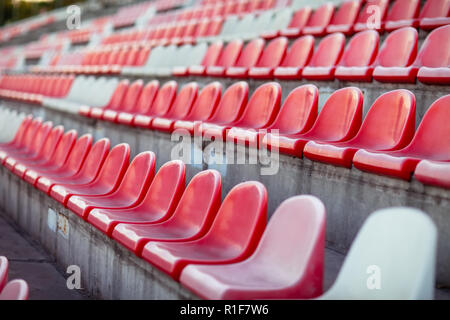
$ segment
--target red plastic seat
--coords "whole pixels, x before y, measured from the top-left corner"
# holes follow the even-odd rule
[[[428,30],[436,28],[442,26],[450,24],[450,2],[447,0],[428,0],[425,4],[419,16],[420,24],[420,29]]]
[[[345,141],[353,138],[360,128],[362,119],[362,114],[363,96],[361,90],[355,87],[348,87],[336,91],[328,98],[311,129],[305,133],[299,134],[290,134],[282,131],[278,134],[270,133],[266,134],[263,139],[263,144],[268,147],[277,149],[283,153],[301,158],[305,144],[309,141],[338,142]]]
[[[237,39],[228,43],[221,53],[215,65],[208,66],[205,71],[206,75],[211,76],[222,76],[225,74],[225,70],[229,67],[233,66],[236,62],[238,58],[241,53],[243,46],[243,40]]]
[[[360,150],[356,153],[353,161],[355,167],[361,170],[370,171],[379,174],[388,175],[407,180],[409,180],[417,165],[422,160],[445,161],[450,161],[450,128],[448,124],[450,117],[450,109],[448,108],[450,100],[450,94],[437,100],[433,103],[425,114],[410,144],[401,150],[385,152],[371,152],[364,150]]]
[[[273,73],[275,78],[280,79],[301,79],[301,76],[304,66],[309,63],[314,51],[314,36],[308,35],[295,40],[288,50],[282,62],[279,67],[275,68]]]
[[[388,11],[389,7],[389,0],[367,0],[365,5],[359,14],[358,18],[356,22],[353,27],[354,32],[359,32],[364,30],[373,29],[380,30],[384,30],[384,21]]]
[[[377,58],[374,64],[373,74],[373,78],[381,82],[388,82],[392,79],[385,72],[386,68],[394,68],[392,67],[403,68],[409,66],[413,63],[417,55],[418,41],[418,33],[416,29],[411,27],[401,28],[390,33],[383,43],[382,47],[381,47]]]
[[[382,95],[377,99],[369,110],[364,121],[355,137],[348,141],[336,143],[323,143],[311,141],[306,144],[303,152],[304,156],[313,160],[330,163],[334,165],[343,166],[350,169],[354,155],[358,150],[363,149],[371,151],[387,151],[400,149],[408,145],[414,135],[415,125],[416,100],[414,94],[407,90],[402,89],[389,92]]]
[[[195,121],[207,121],[214,113],[220,101],[222,86],[218,81],[209,84],[204,87],[197,98],[190,112],[184,119],[175,121],[173,125],[173,130],[180,129],[187,130],[190,134],[194,134]]]
[[[263,39],[257,39],[253,40],[246,45],[242,51],[235,65],[229,68],[225,71],[225,75],[229,77],[236,77],[238,78],[247,75],[249,68],[255,66],[264,50],[265,42]]]
[[[248,144],[255,147],[259,146],[259,137],[263,134],[259,130],[269,127],[275,119],[280,109],[281,97],[281,87],[276,81],[261,85],[257,88],[250,99],[242,117],[235,122],[230,124],[230,128],[227,133],[227,141],[234,141],[241,144]]]
[[[307,79],[314,80],[333,80],[336,66],[344,51],[345,41],[345,36],[341,33],[335,33],[325,37],[318,46],[308,65],[303,69],[302,76]]]
[[[148,82],[142,90],[137,101],[130,110],[126,111],[120,111],[117,117],[117,122],[121,124],[132,125],[135,116],[139,114],[146,114],[149,110],[154,100],[157,95],[159,88],[159,80],[153,80]]]
[[[421,160],[415,170],[415,178],[424,184],[436,186],[446,188],[450,188],[450,162],[439,162],[435,161]]]
[[[163,242],[150,242],[145,245],[142,253],[142,257],[177,280],[183,268],[189,264],[223,264],[241,261],[253,253],[264,230],[266,222],[267,210],[267,192],[264,186],[258,182],[244,182],[234,187],[225,198],[208,232],[199,239],[186,242],[173,243]]]
[[[125,209],[93,209],[88,217],[90,222],[109,236],[111,236],[115,227],[119,224],[123,223],[136,225],[141,224],[159,223],[166,220],[171,217],[181,198],[185,189],[185,179],[186,171],[184,163],[179,160],[174,160],[164,164],[159,170],[153,180],[144,198],[141,203],[133,207]],[[126,247],[128,242],[122,242]],[[195,197],[189,200],[197,199]],[[127,232],[127,237],[130,236]]]
[[[154,117],[151,123],[151,128],[156,130],[170,132],[173,130],[173,126],[176,120],[183,119],[188,115],[197,97],[198,93],[198,84],[195,82],[190,82],[183,86],[180,91],[177,95],[173,104],[170,108],[168,112],[162,117]]]
[[[322,293],[324,262],[325,229],[326,213],[323,203],[318,199],[312,196],[297,196],[284,201],[277,209],[271,218],[254,253],[247,259],[241,262],[225,265],[188,265],[181,273],[180,282],[199,296],[205,299],[226,300],[249,299],[306,299],[316,297]]]
[[[386,18],[385,27],[385,31],[390,31],[401,28],[408,27],[412,27],[417,28],[419,24],[418,17],[420,9],[420,0],[396,0],[392,6]]]
[[[216,64],[222,51],[223,47],[223,41],[219,41],[214,43],[209,46],[207,52],[206,52],[200,65],[198,66],[192,66],[188,68],[187,73],[187,74],[196,76],[200,76],[205,75],[206,70],[207,68]],[[175,71],[175,75],[180,75],[176,73]]]
[[[130,149],[127,144],[118,144],[109,153],[94,180],[86,183],[73,185],[64,183],[65,184],[56,184],[51,188],[50,195],[56,200],[64,205],[66,205],[69,198],[74,195],[85,195],[89,194],[96,195],[106,195],[115,191],[120,183],[124,174],[127,169],[129,161]]]
[[[377,31],[371,30],[367,30],[358,33],[353,36],[341,58],[335,72],[335,78],[348,81],[372,81],[373,66],[372,65],[377,57],[379,42],[379,35]]]
[[[29,291],[28,284],[23,280],[13,280],[8,283],[0,293],[0,300],[26,300],[28,299]]]
[[[179,242],[195,240],[205,235],[210,228],[213,221],[220,206],[221,200],[221,176],[217,171],[211,170],[205,170],[194,176],[181,197],[174,212],[167,220],[150,223],[141,222],[137,224],[125,222],[117,225],[112,233],[112,237],[120,243],[134,252],[139,256],[141,256],[143,248],[149,241]]]
[[[78,111],[80,115],[81,115],[98,119],[102,119],[101,118],[103,114],[103,110],[111,109],[112,110],[118,110],[127,91],[129,86],[129,80],[121,80],[115,90],[108,103],[105,107],[101,108],[96,107],[92,108],[89,106],[81,106]]]
[[[295,38],[299,36],[302,32],[303,29],[307,23],[311,15],[312,11],[311,7],[307,6],[296,11],[292,17],[291,21],[286,29],[280,31],[280,36],[285,36],[291,38]]]
[[[67,168],[75,168],[77,160],[82,159],[79,170],[74,175],[68,176],[47,176],[39,178],[36,182],[35,185],[38,189],[48,194],[53,186],[57,184],[79,185],[88,183],[94,180],[104,161],[109,151],[110,143],[108,139],[104,138],[99,140],[89,149],[89,153],[85,156],[77,154],[77,146],[75,146],[70,158],[67,163]],[[83,146],[79,142],[78,145]],[[83,138],[82,136],[79,140]]]
[[[8,271],[9,263],[6,257],[2,256],[0,256],[0,294],[8,281]]]
[[[223,95],[215,112],[211,118],[205,122],[200,123],[196,122],[195,124],[196,128],[194,131],[200,132],[205,138],[210,138],[214,137],[217,139],[225,139],[225,130],[226,126],[238,120],[241,116],[247,104],[249,88],[247,82],[241,81],[230,86]]]
[[[134,118],[133,124],[139,127],[150,128],[151,123],[154,117],[164,116],[170,108],[176,96],[178,87],[177,82],[173,81],[168,81],[161,87],[154,101],[151,106],[145,114],[137,114]]]
[[[149,151],[138,154],[133,160],[127,169],[120,184],[114,192],[104,195],[91,194],[81,195],[75,195],[70,197],[67,203],[67,207],[87,221],[87,219],[90,211],[96,208],[122,208],[124,209],[132,207],[140,203],[143,199],[153,178],[155,169],[155,154]]]
[[[125,95],[120,105],[116,110],[111,109],[107,109],[103,110],[102,119],[108,121],[113,122],[117,122],[118,115],[120,111],[126,112],[130,111],[134,108],[141,93],[143,89],[144,83],[141,79],[135,81],[129,86]]]
[[[268,79],[273,78],[273,73],[275,68],[279,66],[286,54],[287,49],[288,45],[288,39],[284,37],[280,37],[272,40],[268,43],[256,65],[252,67],[247,71],[250,78],[263,79]],[[241,74],[242,77],[246,74]]]
[[[321,6],[315,10],[315,11],[311,16],[302,31],[302,34],[307,35],[323,36],[326,32],[326,29],[330,23],[335,9],[334,5],[331,3],[326,3]]]
[[[350,0],[344,2],[340,5],[338,9],[335,13],[330,23],[326,28],[327,33],[333,33],[340,32],[346,35],[352,34],[353,30],[353,26],[358,16],[360,9],[362,1],[358,0]]]

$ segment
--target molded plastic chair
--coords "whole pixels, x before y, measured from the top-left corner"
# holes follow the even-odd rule
[[[367,0],[366,4],[361,11],[356,22],[353,27],[354,31],[358,32],[369,29],[371,28],[370,24],[374,24],[375,30],[384,30],[384,21],[388,11],[389,5],[390,0]],[[378,27],[375,21],[378,17],[380,19]],[[376,6],[377,10],[373,10]]]
[[[279,66],[286,53],[288,45],[288,39],[284,37],[280,37],[272,40],[268,43],[256,65],[247,70],[249,78],[265,79],[269,79],[273,77],[273,73],[275,68]],[[242,77],[245,74],[241,74]]]
[[[200,65],[194,66],[190,66],[188,69],[188,74],[191,75],[197,76],[201,76],[205,74],[207,68],[216,64],[222,51],[224,46],[222,41],[217,41],[209,46],[208,50],[203,58],[203,59]]]
[[[314,11],[314,12],[309,19],[308,22],[302,30],[302,34],[307,35],[323,36],[326,32],[326,27],[330,24],[335,8],[332,3],[325,3]]]
[[[386,18],[385,25],[385,30],[390,31],[401,28],[406,27],[412,27],[417,28],[419,24],[419,20],[417,18],[419,14],[420,8],[420,0],[396,0],[392,6]]]
[[[311,15],[312,11],[311,7],[307,6],[305,6],[294,13],[290,22],[287,28],[280,31],[280,35],[292,38],[298,37],[307,23]]]
[[[135,81],[129,86],[120,106],[119,105],[117,110],[107,109],[103,110],[103,114],[102,119],[108,121],[113,122],[117,122],[118,114],[122,111],[126,112],[130,111],[134,108],[141,93],[143,89],[144,84],[143,80],[140,79]]]
[[[361,5],[361,0],[348,0],[350,1],[345,1],[341,3],[339,7],[335,13],[330,23],[326,28],[327,33],[331,33],[340,32],[346,35],[352,34],[353,30],[353,26],[355,23],[359,13]]]
[[[435,161],[421,160],[415,170],[415,178],[424,184],[437,186],[444,188],[450,188],[450,162],[439,162]]]
[[[425,4],[419,16],[420,24],[420,28],[426,30],[433,29],[442,26],[450,24],[450,2],[446,0],[428,0]]]
[[[241,77],[247,75],[248,69],[256,65],[263,51],[266,42],[262,39],[255,39],[248,43],[244,48],[235,65],[231,67],[227,68],[226,73],[225,71],[226,76],[231,77]]]
[[[243,46],[243,40],[237,39],[228,43],[222,51],[216,63],[213,65],[206,67],[205,73],[209,76],[223,76],[226,69],[232,66],[236,63],[238,58],[241,53]]]

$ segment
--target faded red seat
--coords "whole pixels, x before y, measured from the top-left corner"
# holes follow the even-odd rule
[[[120,144],[112,148],[94,179],[86,183],[73,185],[64,183],[65,184],[57,184],[52,187],[49,195],[64,205],[66,205],[69,198],[74,195],[85,195],[89,194],[94,195],[106,195],[115,191],[120,183],[124,174],[128,167],[130,151],[128,144]]]
[[[358,32],[370,29],[380,30],[384,30],[384,21],[388,11],[389,7],[389,0],[367,0],[365,5],[360,12],[357,20],[353,27],[354,32]]]
[[[112,233],[112,237],[120,243],[134,252],[139,256],[141,256],[143,248],[149,241],[184,242],[198,239],[206,234],[210,228],[215,218],[221,202],[221,184],[222,180],[220,175],[217,171],[211,170],[205,170],[195,175],[190,182],[183,194],[174,212],[167,220],[150,223],[146,223],[137,219],[140,224],[128,223],[126,218],[124,223],[117,225]]]
[[[173,123],[173,129],[175,130],[180,129],[187,130],[190,134],[194,134],[195,121],[199,121],[201,122],[206,121],[211,118],[215,111],[220,101],[221,96],[222,86],[219,82],[215,81],[205,86],[200,93],[188,115],[181,120],[178,120]]]
[[[244,261],[232,264],[212,265],[188,265],[181,273],[180,282],[199,296],[206,299],[227,299],[231,300],[244,299],[306,299],[316,297],[322,293],[324,262],[325,229],[326,213],[323,203],[318,199],[312,196],[296,196],[284,201],[277,209],[271,218],[254,253]]]
[[[78,145],[81,150],[83,145],[80,140],[84,137],[86,137],[86,144],[91,138],[87,135],[83,135],[77,142],[69,159],[66,163],[65,167],[67,167],[67,175],[59,175],[53,174],[50,176],[48,175],[38,178],[35,185],[38,189],[48,194],[53,186],[57,184],[79,185],[89,183],[95,178],[103,163],[109,151],[110,144],[109,140],[105,138],[98,141],[91,147],[90,147],[87,155],[77,153]],[[76,169],[79,164],[79,170],[71,176],[69,172]],[[88,147],[83,151],[87,151]]]
[[[273,73],[275,78],[280,79],[301,79],[301,75],[303,70],[303,67],[308,64],[313,54],[314,50],[314,37],[310,35],[301,37],[294,41],[288,50],[282,62],[279,67],[275,68]]]
[[[428,30],[436,28],[442,26],[450,24],[450,2],[447,0],[428,0],[425,4],[419,16],[420,26],[421,29]]]
[[[298,37],[307,23],[312,13],[312,8],[308,6],[304,6],[306,7],[301,8],[295,12],[287,28],[280,31],[279,35],[291,38],[293,38]]]
[[[249,144],[250,146],[257,147],[262,133],[259,129],[265,129],[274,121],[280,109],[281,97],[281,86],[275,82],[271,82],[262,85],[257,88],[250,99],[242,117],[230,125],[227,134],[227,141],[233,141],[242,144]]]
[[[308,22],[304,27],[301,34],[308,35],[322,36],[326,33],[326,29],[330,23],[335,9],[334,5],[331,3],[326,3],[316,9],[309,19]]]
[[[258,182],[244,182],[234,187],[225,198],[213,222],[211,227],[205,235],[198,239],[186,242],[171,243],[167,242],[150,242],[145,245],[142,253],[142,257],[177,280],[184,267],[189,264],[221,264],[242,261],[252,254],[256,247],[265,228],[267,212],[267,192],[264,186]]]
[[[215,65],[208,66],[205,71],[206,75],[211,76],[223,76],[227,68],[232,66],[236,63],[238,58],[241,53],[243,46],[243,40],[237,39],[228,43],[221,53]]]
[[[280,37],[270,41],[267,45],[262,54],[256,65],[248,70],[248,75],[250,78],[263,79],[268,79],[273,78],[273,73],[275,68],[278,67],[286,54],[287,49],[288,45],[288,39],[284,37]],[[244,74],[241,75],[244,76]]]
[[[154,101],[148,110],[145,114],[136,114],[134,118],[133,124],[139,127],[150,128],[151,123],[154,117],[164,116],[170,108],[176,96],[178,87],[177,82],[173,81],[168,81],[161,87]]]
[[[226,69],[225,75],[229,77],[240,77],[245,76],[250,68],[256,65],[263,51],[266,42],[262,39],[256,39],[249,42],[244,48],[235,65]]]
[[[111,109],[107,109],[103,110],[102,119],[108,121],[113,122],[117,122],[118,115],[121,111],[126,112],[130,111],[134,108],[141,93],[143,89],[144,83],[141,79],[135,81],[129,86],[125,95],[120,105],[116,110]]]
[[[200,65],[196,66],[192,66],[187,69],[187,74],[197,76],[201,76],[205,74],[207,68],[216,64],[223,49],[223,43],[221,40],[210,45]],[[180,75],[176,73],[175,71],[175,75]]]
[[[390,31],[401,28],[408,27],[412,27],[417,28],[419,24],[419,20],[417,18],[419,14],[420,8],[420,0],[396,0],[392,6],[386,18],[385,25],[385,30]]]
[[[289,134],[282,131],[278,134],[270,133],[266,134],[263,139],[263,144],[277,149],[283,153],[301,158],[305,144],[309,141],[338,142],[349,140],[355,136],[361,126],[363,97],[361,90],[355,87],[348,87],[336,91],[328,98],[311,129],[305,133],[299,134]]]
[[[151,128],[156,130],[170,132],[173,130],[173,126],[176,120],[183,119],[188,115],[197,97],[198,93],[198,84],[195,82],[190,82],[183,86],[180,91],[177,95],[173,104],[165,115],[161,117],[154,117],[151,123]]]
[[[354,35],[348,44],[346,49],[341,58],[335,72],[335,78],[348,81],[372,81],[373,66],[372,65],[377,57],[379,42],[379,35],[377,31],[371,30],[365,30]]]
[[[353,31],[353,26],[358,16],[360,10],[361,4],[361,0],[349,0],[342,3],[341,4],[338,9],[335,13],[330,23],[326,29],[327,33],[333,33],[340,32],[347,35],[351,34]]]
[[[345,36],[341,33],[336,33],[329,35],[322,39],[308,65],[303,69],[302,76],[307,79],[314,80],[333,80],[336,67],[344,51],[345,41]]]
[[[439,162],[435,161],[421,160],[415,170],[415,178],[424,184],[436,186],[446,188],[450,188],[450,162]]]
[[[359,150],[353,159],[354,165],[358,169],[409,180],[417,165],[422,160],[445,161],[450,161],[450,128],[448,124],[450,117],[450,110],[449,106],[450,98],[450,94],[437,100],[433,103],[425,114],[410,144],[401,150],[385,152],[371,152],[364,150]]]
[[[388,92],[380,96],[373,104],[369,110],[356,136],[349,141],[336,143],[324,143],[311,141],[306,144],[303,153],[306,157],[316,161],[326,162],[331,164],[350,168],[354,154],[361,149],[372,151],[387,151],[400,149],[408,145],[414,135],[415,127],[416,100],[414,94],[407,90],[401,89]]]

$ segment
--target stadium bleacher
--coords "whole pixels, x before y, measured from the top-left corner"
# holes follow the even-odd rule
[[[86,274],[82,285],[97,299],[433,299],[450,287],[450,126],[450,0],[352,0],[320,1],[298,0],[156,0],[121,6],[114,15],[94,18],[77,31],[62,30],[13,47],[0,43],[0,209],[48,250],[62,266],[79,265]],[[0,256],[0,299],[27,300],[29,288],[24,280],[7,281],[8,259]],[[343,263],[330,280],[326,250],[341,254]],[[382,269],[382,287],[371,291],[367,277]],[[4,27],[0,33],[12,37],[10,27]]]

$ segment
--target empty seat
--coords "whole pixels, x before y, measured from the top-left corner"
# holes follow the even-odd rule
[[[439,162],[435,161],[421,160],[415,170],[415,178],[424,184],[436,186],[446,188],[450,188],[450,162]]]
[[[296,11],[292,17],[292,18],[287,28],[280,31],[280,35],[292,38],[298,37],[301,33],[304,27],[307,23],[311,15],[312,11],[311,7],[307,6]]]
[[[386,152],[372,152],[364,150],[359,150],[355,155],[354,160],[354,166],[359,169],[409,180],[417,165],[422,160],[450,161],[450,139],[446,138],[450,136],[450,126],[447,125],[450,118],[450,110],[448,107],[450,100],[450,94],[435,101],[429,108],[425,114],[410,144],[401,150]]]
[[[28,283],[23,280],[19,279],[20,280],[13,280],[7,283],[3,290],[0,293],[0,300],[26,300],[28,299],[29,291]]]
[[[330,23],[326,29],[327,33],[331,33],[340,32],[347,35],[351,34],[353,31],[353,26],[358,16],[360,9],[361,5],[361,1],[357,0],[349,0],[340,4],[339,8],[335,13]]]
[[[378,210],[371,214],[359,231],[346,257],[336,280],[332,286],[320,299],[336,300],[341,299],[394,300],[419,299],[433,299],[434,294],[437,242],[437,230],[430,217],[419,210],[401,207]]]
[[[366,3],[360,12],[357,20],[353,27],[354,31],[357,32],[369,29],[382,30],[384,29],[384,20],[388,11],[389,5],[390,0],[367,0]]]
[[[275,38],[279,35],[280,31],[288,27],[289,24],[292,18],[293,12],[292,8],[284,8],[279,10],[279,11],[275,13],[270,25],[271,30],[263,31],[265,32],[260,33],[260,37],[261,37],[268,40]]]
[[[412,27],[416,28],[419,24],[418,18],[420,7],[420,0],[396,0],[392,6],[386,18],[385,25],[385,30],[390,31],[401,28],[406,27]]]
[[[326,29],[332,19],[335,7],[332,3],[325,3],[314,11],[314,12],[309,19],[308,22],[302,30],[302,34],[307,35],[323,36],[326,33]]]
[[[102,119],[108,121],[113,122],[117,122],[119,112],[124,111],[124,112],[131,111],[135,106],[144,86],[144,82],[140,79],[133,82],[128,88],[121,103],[116,110],[106,108],[103,111]]]
[[[303,67],[308,64],[313,54],[314,50],[314,37],[310,35],[301,37],[294,41],[287,51],[287,52],[282,62],[279,67],[275,68],[274,73],[274,77],[278,79],[301,79],[301,75],[303,70]]]
[[[345,36],[341,33],[335,33],[330,35],[329,35],[322,39],[308,65],[303,69],[302,76],[309,80],[333,80],[336,66],[344,51],[345,41]]]
[[[177,280],[185,266],[189,264],[224,264],[236,262],[243,260],[253,253],[265,228],[267,211],[267,192],[264,186],[258,182],[245,182],[239,184],[232,189],[224,199],[210,228],[204,236],[192,241],[173,243],[156,241],[147,243],[144,247],[142,257]]]
[[[283,153],[294,156],[301,157],[303,153],[304,146],[309,141],[338,142],[345,141],[353,138],[358,131],[360,127],[362,119],[362,112],[363,96],[361,91],[358,88],[352,87],[337,90],[328,98],[311,129],[305,133],[299,134],[290,134],[290,130],[285,132],[280,130],[279,134],[271,133],[267,133],[262,140],[265,147],[278,150]]]
[[[303,152],[304,156],[313,160],[325,162],[350,168],[354,154],[360,149],[372,151],[385,151],[401,149],[409,143],[414,135],[415,125],[415,97],[410,91],[401,89],[389,92],[382,95],[377,99],[369,110],[356,136],[349,141],[337,143],[323,143],[311,141],[306,144]]]
[[[372,77],[373,67],[371,66],[377,57],[379,42],[379,35],[377,31],[371,30],[365,30],[354,35],[348,44],[345,51],[342,56],[335,72],[335,77],[340,80],[355,81],[371,81]]]
[[[243,41],[239,39],[232,41],[228,43],[224,49],[222,50],[220,55],[215,65],[209,66],[206,69],[205,73],[209,76],[223,76],[226,69],[234,65],[238,58],[241,53],[243,46]]]
[[[246,75],[248,71],[251,67],[255,66],[264,50],[265,42],[263,39],[256,39],[249,42],[244,48],[235,65],[231,67],[227,68],[226,73],[225,71],[226,76],[233,77],[236,73],[236,77],[241,77]]]
[[[150,241],[177,242],[185,242],[195,240],[203,236],[208,232],[220,206],[221,198],[221,176],[217,171],[211,170],[205,170],[195,175],[192,179],[181,197],[175,210],[171,216],[166,220],[146,223],[135,219],[140,224],[132,223],[132,219],[125,218],[122,223],[118,224],[112,232],[112,237],[120,243],[134,252],[141,257],[143,247]],[[144,214],[140,216],[144,219]]]
[[[427,0],[419,16],[420,28],[427,30],[433,29],[442,26],[450,24],[450,2],[447,0]]]
[[[200,65],[190,66],[187,71],[188,75],[200,76],[205,74],[207,68],[216,64],[217,60],[218,60],[223,48],[223,42],[219,41],[214,43],[209,46],[207,51],[202,60]],[[175,72],[174,73],[176,75],[180,75]]]
[[[279,66],[286,53],[288,45],[288,40],[284,37],[280,37],[272,40],[268,43],[256,65],[247,70],[249,78],[265,79],[269,79],[273,77],[273,73],[275,68]],[[240,76],[244,76],[245,74],[241,72]],[[236,72],[233,76],[239,76]]]
[[[241,262],[225,265],[189,265],[182,271],[180,282],[199,296],[206,299],[225,299],[229,300],[242,299],[304,299],[316,297],[322,293],[322,280],[324,260],[325,216],[325,208],[320,200],[312,196],[297,196],[284,201],[277,209],[271,218],[255,251],[249,258]]]

